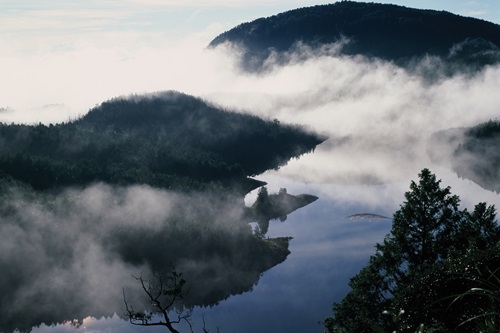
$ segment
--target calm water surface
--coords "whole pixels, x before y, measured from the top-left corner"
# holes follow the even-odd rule
[[[269,172],[257,178],[267,182],[269,192],[273,193],[285,186],[290,194],[308,193],[319,196],[319,200],[289,215],[287,221],[272,220],[267,237],[293,236],[290,246],[291,252],[286,261],[265,272],[252,292],[234,296],[212,308],[196,308],[194,312],[195,331],[201,331],[203,316],[207,327],[214,333],[219,326],[220,332],[322,332],[321,321],[329,314],[333,301],[340,301],[347,292],[349,279],[363,267],[374,252],[375,243],[382,241],[391,228],[392,219],[351,219],[346,217],[358,213],[373,213],[390,217],[404,200],[404,192],[408,191],[410,181],[418,179],[417,175],[410,175],[405,179],[399,178],[390,183],[374,185],[354,184],[308,183],[293,180],[282,175],[287,171]],[[500,197],[496,194],[482,189],[470,181],[459,178],[451,172],[436,166],[428,166],[442,181],[442,186],[451,186],[452,193],[460,196],[463,207],[471,207],[480,200],[500,207]],[[87,318],[78,332],[165,332],[160,328],[135,327],[115,316],[111,318]],[[60,325],[56,327],[41,327],[33,332],[63,332],[75,330],[68,325]],[[247,204],[252,203],[257,195],[254,191],[246,197]]]

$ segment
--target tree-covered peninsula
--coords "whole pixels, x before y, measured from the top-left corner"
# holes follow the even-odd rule
[[[284,165],[291,158],[310,152],[326,138],[298,126],[282,124],[278,121],[265,120],[247,114],[232,112],[215,107],[200,99],[177,92],[170,91],[162,93],[109,100],[91,110],[84,116],[68,123],[46,126],[41,124],[33,125],[0,124],[0,175],[24,182],[36,189],[42,190],[73,186],[83,186],[95,182],[103,182],[122,185],[133,184],[147,184],[158,188],[188,190],[197,190],[216,187],[236,189],[244,193],[262,184],[247,178]]]
[[[66,123],[51,125],[0,124],[0,241],[3,249],[0,253],[0,309],[0,332],[27,331],[42,324],[51,325],[75,320],[76,325],[89,315],[98,318],[115,314],[127,320],[123,297],[140,313],[149,313],[152,304],[143,298],[145,292],[132,276],[148,279],[176,268],[186,280],[185,288],[189,291],[175,306],[190,311],[195,307],[215,305],[231,296],[251,291],[264,272],[284,261],[288,256],[291,237],[268,238],[254,230],[249,222],[258,222],[259,215],[253,208],[245,206],[243,195],[265,183],[248,178],[286,164],[289,159],[311,151],[325,138],[299,126],[282,124],[277,120],[265,120],[250,115],[223,110],[192,96],[170,91],[162,93],[113,99],[97,106],[80,118]],[[300,205],[281,207],[280,216],[307,204],[301,201]],[[295,196],[287,195],[288,202]]]

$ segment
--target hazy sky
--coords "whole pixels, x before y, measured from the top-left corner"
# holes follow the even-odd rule
[[[340,173],[351,172],[361,165],[352,166],[353,148],[346,140],[355,136],[356,151],[370,169],[385,174],[386,162],[411,166],[410,172],[415,175],[415,157],[425,155],[425,147],[414,143],[434,131],[456,126],[470,126],[498,117],[498,67],[491,68],[475,78],[475,82],[461,76],[440,81],[431,86],[391,64],[318,55],[304,62],[273,70],[265,76],[239,72],[234,53],[223,48],[207,51],[206,46],[214,37],[240,23],[292,9],[321,3],[307,0],[268,1],[190,0],[185,1],[135,0],[38,1],[32,0],[8,0],[0,2],[0,72],[3,78],[0,82],[0,122],[47,123],[65,122],[83,115],[92,107],[113,97],[167,90],[175,90],[194,95],[232,109],[240,109],[262,116],[305,125],[326,133],[332,140],[322,148],[328,151],[327,160],[331,159],[332,148],[337,154],[335,167]],[[446,0],[394,0],[398,4],[413,7],[440,9],[500,22],[500,2],[496,0],[468,1]],[[321,153],[317,152],[310,168],[317,168]],[[411,150],[403,149],[409,142],[413,142]],[[370,157],[364,157],[367,149],[371,152]],[[373,145],[380,154],[373,154]],[[311,174],[323,174],[315,169]]]
[[[220,82],[231,82],[231,76],[224,73],[231,64],[229,60],[204,54],[204,48],[214,37],[240,23],[300,7],[326,3],[326,1],[298,0],[275,1],[261,0],[89,0],[49,0],[45,1],[29,0],[2,0],[0,5],[0,69],[3,79],[0,83],[0,122],[42,122],[46,123],[65,121],[85,113],[96,104],[113,97],[127,94],[172,89],[203,96],[214,91],[213,86],[220,88]],[[469,15],[500,23],[500,2],[496,0],[466,1],[455,0],[394,0],[393,3],[413,7],[446,10],[463,15]],[[214,84],[215,73],[218,82]]]
[[[30,0],[5,0],[0,3],[0,24],[1,42],[11,50],[17,47],[11,43],[13,38],[22,43],[34,43],[30,46],[34,49],[41,47],[40,43],[48,43],[52,48],[60,50],[70,46],[66,43],[83,38],[91,38],[97,34],[113,32],[159,33],[179,38],[184,34],[212,28],[214,32],[221,32],[239,23],[300,7],[328,3],[332,1],[296,0],[279,1],[259,0],[216,0],[212,1],[204,0],[102,0],[75,0],[71,1],[55,0],[42,1]],[[427,9],[446,10],[460,15],[471,16],[500,23],[500,3],[496,0],[395,0],[391,1],[381,0],[382,3],[393,3],[410,7]]]
[[[64,34],[70,35],[101,31],[125,30],[144,31],[161,31],[165,33],[194,31],[212,24],[228,27],[238,23],[300,7],[329,3],[333,1],[296,0],[278,1],[260,0],[212,0],[123,0],[86,1],[80,0],[67,1],[59,0],[38,1],[32,0],[4,0],[0,5],[2,21],[1,29],[2,35],[12,33],[26,37],[37,35],[54,36]],[[460,15],[471,16],[500,23],[500,3],[495,0],[479,0],[475,1],[465,0],[381,0],[376,2],[397,4],[416,8],[446,10]]]

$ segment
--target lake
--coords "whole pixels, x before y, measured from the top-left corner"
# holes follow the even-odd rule
[[[300,167],[301,160],[297,160],[281,170],[269,172],[256,178],[266,181],[270,194],[285,186],[291,194],[308,193],[320,196],[319,200],[290,214],[285,222],[271,221],[267,237],[293,236],[288,259],[264,273],[252,291],[232,297],[211,308],[195,308],[193,315],[195,331],[201,329],[204,316],[207,328],[214,333],[218,326],[221,332],[322,332],[322,327],[319,323],[329,314],[332,302],[341,300],[348,290],[347,282],[367,263],[368,257],[374,253],[374,245],[382,240],[391,229],[391,220],[380,218],[346,218],[355,213],[372,213],[390,217],[404,200],[404,192],[409,190],[410,180],[417,180],[417,175],[410,175],[406,178],[400,177],[391,182],[382,184],[346,184],[302,182],[286,177],[289,168]],[[470,181],[458,178],[454,173],[439,166],[427,165],[442,181],[442,186],[451,186],[453,193],[459,195],[462,200],[462,206],[470,207],[482,200],[500,207],[500,199],[497,194],[484,190]],[[116,316],[105,318],[87,318],[78,332],[164,332],[165,329],[133,326]],[[69,324],[52,327],[41,327],[33,332],[63,332],[76,331]],[[247,204],[253,203],[256,196],[255,190],[246,197]]]
[[[320,56],[294,63],[261,75],[239,74],[228,80],[219,80],[202,89],[185,90],[218,105],[289,123],[298,123],[330,137],[312,153],[293,160],[277,171],[270,171],[255,178],[267,182],[270,194],[284,187],[291,194],[308,193],[320,199],[290,214],[285,222],[271,221],[267,237],[291,236],[290,253],[285,261],[264,272],[251,292],[233,296],[210,308],[196,308],[193,314],[195,330],[201,331],[203,316],[210,331],[227,333],[238,332],[322,332],[321,321],[330,314],[332,302],[341,300],[348,290],[348,282],[367,262],[377,242],[381,242],[391,227],[391,219],[348,219],[350,215],[361,213],[379,214],[390,218],[402,202],[412,180],[417,180],[419,171],[427,167],[462,200],[462,207],[472,207],[481,200],[500,207],[500,199],[497,194],[483,189],[469,180],[460,178],[444,165],[435,165],[429,156],[429,137],[436,131],[456,127],[472,126],[498,117],[500,66],[490,67],[474,76],[462,75],[440,78],[433,82],[384,62],[356,58]],[[63,308],[81,313],[97,313],[96,318],[86,318],[77,332],[165,332],[161,328],[135,327],[112,313],[123,315],[122,288],[130,290],[138,285],[129,275],[148,270],[140,261],[130,264],[111,254],[114,244],[106,237],[118,229],[134,228],[149,220],[148,229],[161,228],[162,218],[175,211],[183,201],[166,192],[140,187],[117,190],[101,184],[79,191],[69,191],[64,199],[56,199],[56,214],[35,202],[16,200],[24,225],[14,224],[1,244],[3,254],[17,254],[0,258],[14,268],[1,278],[4,286],[16,283],[19,271],[29,282],[12,296],[12,308],[26,309],[35,306],[57,310]],[[78,330],[68,324],[51,327],[41,326],[32,332],[72,332]],[[251,204],[257,195],[255,191],[246,197],[247,204]],[[57,297],[45,297],[44,290],[48,288]],[[34,227],[37,233],[27,232],[23,225]],[[23,304],[33,299],[39,300],[40,304]],[[442,156],[448,156],[454,148],[450,147]],[[66,252],[64,261],[54,260]],[[15,241],[18,234],[22,236],[22,243]],[[431,67],[427,58],[425,66]]]

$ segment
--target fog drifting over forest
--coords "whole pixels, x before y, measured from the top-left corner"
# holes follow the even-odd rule
[[[390,63],[358,57],[335,56],[336,45],[317,51],[301,49],[299,54],[290,54],[290,63],[283,67],[269,61],[267,71],[257,74],[240,71],[236,56],[240,51],[233,47],[222,47],[212,50],[205,49],[215,31],[209,31],[175,43],[155,34],[148,43],[119,36],[111,43],[111,37],[90,44],[75,42],[71,48],[39,50],[33,53],[10,53],[0,64],[0,70],[8,79],[0,82],[0,121],[7,123],[45,123],[66,122],[83,115],[93,106],[116,96],[154,92],[172,89],[203,98],[217,105],[285,122],[304,125],[329,137],[314,153],[292,161],[280,170],[280,176],[306,182],[344,185],[366,183],[381,184],[400,181],[415,177],[420,170],[430,164],[427,152],[427,140],[434,131],[455,127],[470,126],[498,117],[500,102],[500,66],[490,67],[474,75],[442,76],[434,71],[432,81],[418,74],[430,71],[439,60],[428,58],[416,63],[413,71],[406,71]],[[29,288],[20,288],[16,299],[31,299],[39,286],[54,286],[63,303],[64,295],[74,290],[76,282],[93,292],[80,302],[79,311],[100,303],[104,312],[110,308],[109,299],[121,301],[121,288],[133,285],[130,274],[147,268],[125,263],[106,247],[102,236],[109,235],[111,229],[145,223],[153,233],[156,223],[170,214],[169,210],[180,200],[177,196],[145,187],[136,187],[120,192],[105,185],[96,186],[65,193],[49,211],[35,200],[14,198],[11,203],[17,207],[12,218],[27,224],[28,232],[16,223],[3,223],[0,235],[10,235],[0,242],[1,254],[6,255],[15,250],[20,255],[15,260],[7,257],[1,259],[16,270],[2,276],[2,285],[12,284],[18,276],[30,276]],[[346,187],[342,200],[371,195],[365,189],[353,190]],[[376,200],[398,202],[403,194],[389,189],[387,195]],[[55,265],[52,261],[60,257],[58,251],[63,251],[68,262],[60,261]],[[68,205],[61,202],[63,197],[78,200]],[[19,302],[11,311],[15,311],[29,305]],[[106,290],[106,300],[102,299],[102,290]],[[23,242],[27,245],[19,249],[17,245]]]
[[[408,71],[386,62],[363,58],[335,56],[338,45],[331,45],[315,51],[301,47],[297,53],[288,55],[290,60],[285,67],[268,60],[266,72],[254,74],[239,70],[237,55],[242,51],[230,46],[210,50],[205,47],[215,33],[206,31],[175,43],[160,36],[152,36],[148,43],[132,38],[126,41],[117,37],[111,47],[104,47],[106,39],[96,41],[92,44],[76,44],[70,49],[13,55],[0,65],[10,79],[0,83],[4,97],[0,102],[0,121],[7,122],[42,123],[65,122],[85,114],[92,107],[107,99],[123,95],[146,93],[171,89],[201,97],[220,106],[251,113],[267,118],[305,125],[331,138],[319,147],[313,157],[303,157],[298,164],[293,162],[281,172],[313,182],[381,182],[419,172],[421,162],[428,162],[426,141],[434,131],[463,126],[471,126],[497,117],[499,101],[500,67],[488,67],[480,73],[449,76],[441,76],[439,60],[430,57],[416,61],[413,69]],[[397,166],[398,171],[388,172],[391,166]]]

